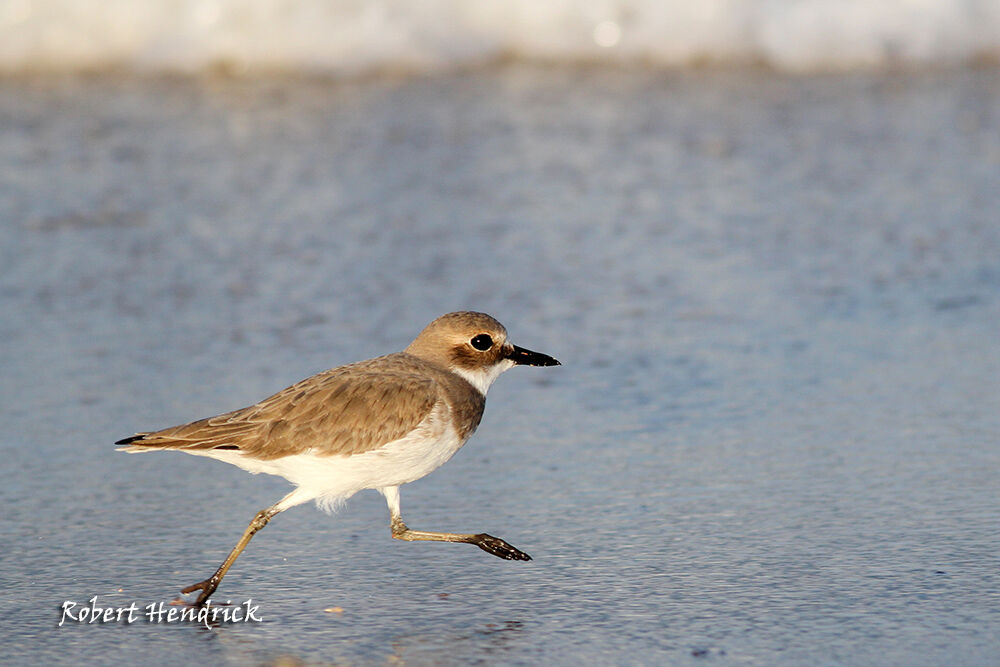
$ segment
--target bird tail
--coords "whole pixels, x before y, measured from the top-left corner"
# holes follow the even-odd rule
[[[123,451],[131,453],[154,451],[161,448],[152,443],[142,443],[143,439],[150,435],[150,431],[143,433],[137,433],[134,435],[115,442],[114,445],[127,445],[115,448],[118,451]]]

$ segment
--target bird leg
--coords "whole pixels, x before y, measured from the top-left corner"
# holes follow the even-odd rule
[[[391,519],[390,523],[392,538],[407,541],[432,541],[470,543],[491,554],[503,559],[529,561],[531,557],[508,543],[504,540],[484,533],[474,534],[465,534],[438,532],[420,531],[409,529],[403,521],[399,511],[399,498],[398,487],[387,487],[379,490],[385,495],[390,511]]]
[[[198,607],[203,606],[209,597],[214,593],[222,579],[254,535],[266,525],[272,517],[284,508],[279,508],[280,504],[272,506],[257,513],[250,523],[240,539],[224,561],[210,578],[191,585],[181,590],[182,594],[192,593],[197,590],[202,590],[193,604]]]
[[[398,515],[392,517],[391,524],[392,538],[408,541],[428,541],[457,542],[474,544],[488,553],[507,560],[531,560],[530,556],[514,547],[502,539],[484,533],[474,534],[465,534],[438,532],[420,531],[409,529]]]

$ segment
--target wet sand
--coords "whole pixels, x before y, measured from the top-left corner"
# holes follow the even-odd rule
[[[996,70],[792,77],[756,70],[671,72],[511,66],[444,76],[361,80],[81,77],[4,80],[0,85],[0,442],[3,639],[6,654],[24,664],[99,661],[266,663],[281,659],[350,664],[653,664],[715,661],[770,664],[987,664],[999,654],[1000,380],[1000,85]],[[254,513],[287,492],[285,481],[178,454],[126,456],[110,445],[125,435],[241,407],[323,368],[399,349],[433,316],[464,307],[492,312],[524,346],[552,353],[565,365],[550,372],[519,368],[497,380],[480,431],[446,467],[402,490],[403,515],[415,529],[490,531],[532,554],[532,563],[502,562],[468,546],[391,541],[384,502],[374,491],[357,495],[333,518],[305,506],[280,515],[257,537],[221,586],[216,600],[259,603],[264,623],[204,628],[143,623],[56,627],[62,601],[156,604],[211,573]]]

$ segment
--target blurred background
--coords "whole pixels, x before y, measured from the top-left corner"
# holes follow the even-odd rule
[[[986,0],[444,1],[408,2],[160,0],[0,0],[0,486],[0,635],[7,655],[20,664],[59,664],[88,659],[164,664],[192,656],[216,664],[993,664],[1000,653],[1000,215],[1000,4]],[[469,546],[393,542],[382,497],[363,491],[332,518],[306,505],[282,514],[257,536],[225,580],[215,601],[254,599],[265,622],[204,629],[194,625],[57,625],[64,600],[122,606],[168,601],[216,568],[254,513],[287,493],[286,482],[180,454],[125,456],[110,444],[121,437],[243,407],[324,368],[401,349],[434,317],[459,308],[488,311],[506,324],[515,342],[560,358],[559,369],[515,369],[495,383],[480,431],[448,465],[402,490],[403,516],[416,529],[491,532],[532,554],[531,563],[502,562]]]
[[[156,0],[140,3],[123,0],[5,0],[0,5],[0,68],[10,72],[41,70],[70,71],[114,67],[151,71],[197,72],[213,68],[240,73],[273,70],[346,74],[376,71],[429,72],[512,58],[570,63],[583,60],[663,66],[685,66],[708,63],[761,64],[792,71],[914,64],[935,66],[995,59],[1000,51],[1000,6],[992,0],[704,0],[699,2],[640,0],[509,0],[426,0],[410,3],[393,0]]]

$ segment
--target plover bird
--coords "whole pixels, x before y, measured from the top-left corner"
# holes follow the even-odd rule
[[[404,351],[339,367],[309,377],[252,406],[235,411],[154,432],[139,433],[116,442],[126,453],[172,450],[219,459],[255,474],[264,473],[282,476],[297,487],[277,503],[257,513],[231,552],[211,577],[182,589],[182,594],[200,591],[194,605],[203,605],[256,532],[281,511],[312,500],[328,511],[362,489],[378,489],[387,501],[393,539],[473,543],[486,552],[508,560],[530,560],[530,556],[497,537],[483,533],[465,534],[410,530],[401,518],[399,487],[427,475],[450,459],[475,431],[483,413],[487,389],[500,374],[516,365],[547,366],[560,365],[554,358],[510,344],[505,327],[487,313],[454,312],[432,321]]]

